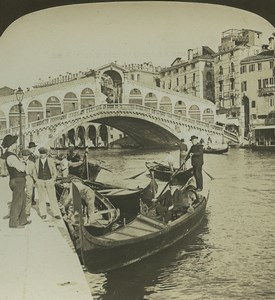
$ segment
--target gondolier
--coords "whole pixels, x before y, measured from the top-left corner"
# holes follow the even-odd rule
[[[198,141],[198,137],[194,135],[192,135],[190,140],[192,143],[192,145],[186,157],[186,162],[191,156],[191,162],[193,169],[194,175],[196,182],[196,191],[200,192],[203,188],[202,168],[204,162],[203,159],[203,145],[201,145]]]

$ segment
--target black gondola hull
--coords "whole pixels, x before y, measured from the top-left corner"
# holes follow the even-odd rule
[[[169,247],[178,241],[184,238],[196,229],[202,221],[204,215],[206,204],[206,200],[204,199],[195,210],[195,212],[191,214],[187,214],[181,217],[170,225],[165,225],[156,232],[142,237],[119,241],[108,241],[108,236],[103,239],[99,239],[92,236],[89,233],[83,226],[82,228],[82,249],[81,249],[83,261],[87,269],[91,272],[95,273],[104,272],[122,267],[131,264]]]

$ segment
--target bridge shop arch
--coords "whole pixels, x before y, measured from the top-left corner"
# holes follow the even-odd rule
[[[39,101],[35,100],[34,100],[30,102],[28,108],[28,122],[31,122],[43,119],[44,117],[43,109],[42,105]]]
[[[129,96],[129,103],[132,104],[137,104],[142,105],[142,95],[140,90],[136,88],[135,88],[131,90]]]
[[[189,109],[188,113],[190,118],[196,119],[197,120],[201,120],[201,115],[199,107],[196,105],[192,105]]]
[[[151,92],[149,92],[145,97],[144,104],[145,106],[150,107],[156,109],[158,108],[158,100],[155,94]]]
[[[19,109],[18,105],[13,105],[15,106],[12,106],[9,112],[9,127],[14,127],[19,126]],[[22,120],[22,124],[25,124],[25,113],[23,107],[22,108],[22,115],[21,113]]]
[[[0,130],[8,128],[7,127],[7,123],[5,115],[3,111],[1,109],[0,111]]]
[[[186,116],[186,106],[184,102],[180,100],[176,102],[174,108],[174,113],[177,114],[184,116]]]
[[[54,96],[52,96],[48,98],[46,104],[46,118],[56,116],[61,114],[61,104],[58,98]]]
[[[95,96],[93,90],[89,88],[86,88],[82,90],[80,98],[81,108],[92,107],[90,106],[95,106]]]
[[[161,98],[160,105],[160,110],[162,110],[166,112],[172,113],[172,103],[170,98],[166,96],[165,96]]]
[[[63,102],[64,108],[64,113],[67,113],[73,111],[78,110],[78,100],[76,95],[72,92],[69,92],[65,94]]]
[[[210,123],[214,123],[214,112],[209,108],[208,108],[204,110],[203,113],[202,117],[202,121]]]

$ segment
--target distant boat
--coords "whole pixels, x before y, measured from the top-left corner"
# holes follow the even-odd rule
[[[203,150],[204,153],[209,154],[222,154],[227,153],[229,149],[229,145],[227,144],[209,144],[208,146],[207,144]]]

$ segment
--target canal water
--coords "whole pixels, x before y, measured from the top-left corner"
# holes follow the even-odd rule
[[[275,154],[254,152],[244,149],[237,149],[231,148],[228,154],[220,155],[204,155],[205,160],[204,169],[215,178],[211,182],[211,191],[205,217],[200,227],[187,239],[160,253],[142,261],[118,270],[102,274],[93,274],[86,272],[86,277],[89,283],[94,299],[122,300],[155,299],[184,299],[188,300],[205,299],[229,300],[236,299],[275,299],[275,160]],[[104,161],[103,165],[114,172],[102,171],[98,179],[127,185],[127,178],[139,173],[145,170],[144,161],[160,161],[166,158],[166,152],[130,150],[99,150],[89,152],[90,158]],[[172,152],[178,166],[178,151]]]

